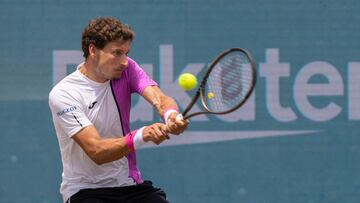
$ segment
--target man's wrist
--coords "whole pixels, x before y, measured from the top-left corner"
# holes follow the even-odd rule
[[[146,143],[143,138],[143,131],[145,127],[143,127],[139,129],[135,134],[133,138],[134,148],[136,150],[140,148],[140,147]]]
[[[145,127],[143,127],[139,129],[132,132],[125,136],[125,142],[128,147],[129,147],[130,151],[134,151],[138,149],[143,145],[146,143],[143,138],[143,131]]]
[[[167,123],[167,122],[169,118],[172,113],[177,113],[178,115],[179,111],[177,107],[171,107],[167,109],[166,109],[164,114],[163,117],[165,123]]]

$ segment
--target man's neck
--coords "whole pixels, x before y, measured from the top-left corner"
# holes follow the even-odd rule
[[[87,61],[85,61],[85,63],[80,66],[79,71],[88,78],[94,81],[99,83],[103,83],[107,81],[109,81],[105,79],[101,79],[101,78],[97,76],[96,69],[96,67],[92,65],[92,64]]]

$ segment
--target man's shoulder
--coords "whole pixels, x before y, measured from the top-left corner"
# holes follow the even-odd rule
[[[57,97],[66,94],[70,94],[73,92],[77,92],[81,83],[78,82],[82,79],[80,77],[79,79],[78,73],[75,71],[64,78],[55,85],[51,90],[49,94],[49,97]]]
[[[132,58],[128,57],[128,68],[132,69],[137,68],[139,68],[140,67],[138,63]]]

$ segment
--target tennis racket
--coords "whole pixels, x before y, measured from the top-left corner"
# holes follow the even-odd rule
[[[207,71],[201,82],[197,91],[192,100],[181,114],[179,114],[177,119],[188,119],[195,116],[203,114],[228,114],[238,109],[247,101],[254,89],[256,82],[257,75],[256,70],[256,65],[255,61],[251,55],[247,50],[240,48],[232,48],[222,52],[209,66]],[[199,98],[200,97],[203,109],[202,111],[189,113],[192,108]]]

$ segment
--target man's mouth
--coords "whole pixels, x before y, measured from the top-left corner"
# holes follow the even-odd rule
[[[116,72],[120,72],[124,71],[125,68],[117,68],[113,70]]]

